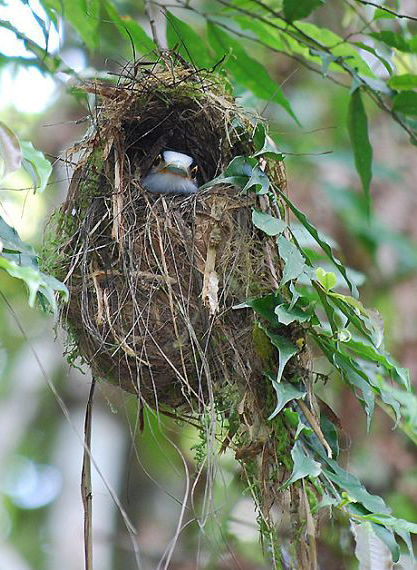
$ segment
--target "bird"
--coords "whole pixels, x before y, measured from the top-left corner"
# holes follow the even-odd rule
[[[153,193],[167,193],[185,195],[194,194],[199,190],[190,168],[193,162],[193,158],[185,154],[175,151],[167,150],[162,152],[158,163],[152,167],[147,175],[141,180],[141,184],[144,189]]]

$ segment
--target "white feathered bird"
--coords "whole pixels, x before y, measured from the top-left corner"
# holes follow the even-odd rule
[[[198,186],[192,176],[190,168],[194,160],[189,156],[179,152],[166,150],[162,153],[162,157],[159,163],[151,168],[150,172],[142,179],[141,183],[142,187],[150,192],[156,193],[191,194],[198,192]]]

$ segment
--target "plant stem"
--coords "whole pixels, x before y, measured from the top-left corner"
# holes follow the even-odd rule
[[[153,39],[159,51],[163,51],[164,48],[163,48],[162,44],[158,35],[156,22],[153,16],[151,2],[150,0],[145,0],[145,13],[149,21],[150,26]]]

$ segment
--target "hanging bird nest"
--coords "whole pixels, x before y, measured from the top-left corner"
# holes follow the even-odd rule
[[[68,285],[70,301],[61,307],[61,320],[76,347],[76,351],[90,366],[94,375],[107,380],[136,395],[142,404],[192,415],[204,431],[206,412],[210,413],[210,424],[222,440],[221,450],[232,447],[260,512],[264,538],[273,546],[276,534],[269,512],[274,504],[299,513],[300,521],[308,515],[307,500],[297,487],[281,488],[293,469],[290,453],[294,440],[294,430],[281,414],[268,421],[276,401],[272,384],[263,377],[264,369],[277,370],[279,357],[263,330],[244,301],[277,291],[282,267],[275,241],[252,224],[253,208],[270,213],[275,201],[221,182],[206,189],[200,187],[221,174],[234,157],[254,154],[254,123],[237,107],[222,76],[176,64],[166,52],[150,69],[137,62],[123,72],[117,85],[94,83],[84,88],[98,97],[94,126],[83,141],[69,153],[69,160],[76,163],[66,201],[54,216],[48,269]],[[141,183],[162,151],[176,151],[192,157],[197,168],[198,193],[190,195],[154,194],[145,190]],[[291,340],[301,348],[286,366],[283,381],[294,381],[307,392],[313,412],[305,411],[315,416],[308,354],[303,347],[304,332],[296,322],[286,326],[268,323],[268,327]],[[285,188],[283,163],[262,158],[262,168],[276,187]],[[309,543],[297,538],[296,545],[308,559]],[[219,417],[221,428],[215,426]]]
[[[95,83],[86,87],[87,91],[96,93],[99,102],[94,128],[82,143],[70,152],[70,161],[78,153],[80,157],[73,174],[67,198],[56,217],[55,273],[66,283],[70,292],[70,301],[62,310],[62,321],[76,342],[79,353],[98,377],[107,379],[139,397],[154,408],[163,403],[173,408],[184,404],[193,409],[204,407],[218,386],[238,380],[243,386],[260,373],[259,359],[253,345],[253,319],[251,309],[234,310],[233,306],[270,290],[276,282],[280,262],[267,236],[254,227],[251,219],[253,207],[268,209],[268,201],[230,185],[220,184],[190,196],[150,194],[141,187],[141,180],[163,150],[170,149],[192,156],[197,167],[197,182],[200,186],[219,175],[235,156],[252,154],[254,127],[227,92],[224,80],[209,72],[198,72],[185,66],[170,66],[163,61],[149,69],[137,64],[125,71],[117,85]],[[282,164],[275,162],[272,167],[265,161],[265,170],[282,189],[285,182]]]

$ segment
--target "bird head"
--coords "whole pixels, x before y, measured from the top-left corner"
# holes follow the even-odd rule
[[[185,178],[191,178],[191,173],[190,168],[194,160],[189,156],[180,152],[172,151],[168,151],[163,152],[159,162],[154,168],[154,172],[168,172],[178,176],[181,176]]]
[[[152,167],[150,172],[141,181],[143,188],[151,192],[158,193],[191,194],[197,192],[198,188],[193,176],[194,172],[190,168],[193,162],[192,157],[176,151],[167,150],[162,152],[158,162]]]

